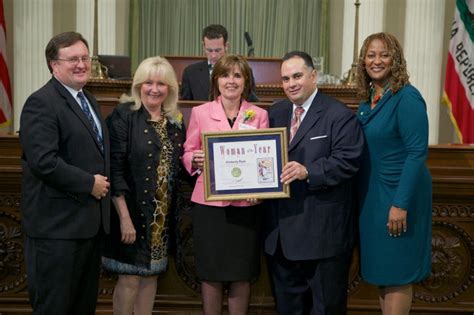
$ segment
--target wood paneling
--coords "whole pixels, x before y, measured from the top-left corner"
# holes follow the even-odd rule
[[[433,191],[432,274],[428,279],[415,286],[412,314],[472,314],[474,310],[474,195],[474,147],[458,145],[430,146],[428,163],[433,179]],[[28,302],[26,284],[26,273],[23,261],[23,232],[20,224],[21,150],[17,136],[0,137],[0,314],[27,314],[31,312]],[[198,282],[194,273],[194,259],[191,233],[190,206],[189,198],[192,187],[183,182],[184,187],[180,190],[181,198],[176,218],[179,227],[175,235],[178,243],[177,249],[169,265],[169,269],[159,280],[154,314],[201,314]],[[348,306],[351,315],[370,314],[379,314],[377,289],[363,282],[358,275],[358,254],[357,249],[354,253],[349,280],[349,297]],[[262,271],[260,277],[252,286],[250,314],[275,314],[274,305],[265,264],[262,258]],[[104,114],[108,114],[116,104],[120,94],[128,90],[130,82],[106,80],[102,82],[94,81],[89,83],[88,88],[93,91],[99,100]],[[101,275],[97,314],[112,314],[112,293],[116,277],[105,273]],[[338,98],[350,105],[357,105],[354,89],[337,86],[320,89]],[[182,102],[182,107],[187,111],[200,102]],[[267,86],[273,97],[280,86]],[[263,108],[270,105],[267,103],[260,103]]]
[[[246,58],[249,64],[252,69],[256,85],[266,85],[279,84],[281,81],[280,69],[281,59],[269,58]],[[164,56],[172,65],[175,70],[179,82],[183,81],[182,80],[182,74],[185,68],[189,65],[198,62],[206,60],[206,57],[196,57],[174,56]]]

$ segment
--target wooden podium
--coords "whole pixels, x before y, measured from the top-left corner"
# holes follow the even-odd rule
[[[474,147],[459,145],[439,145],[430,147],[428,163],[433,179],[433,193],[432,274],[428,279],[415,286],[412,314],[473,314],[474,305]],[[23,252],[23,233],[20,223],[21,153],[18,136],[0,137],[0,314],[31,314],[26,285],[26,275]],[[201,314],[201,308],[198,282],[195,276],[190,214],[191,206],[189,199],[192,187],[185,185],[180,191],[183,201],[177,206],[177,249],[170,261],[168,271],[159,278],[154,314]],[[358,254],[355,250],[349,278],[349,314],[357,315],[368,314],[380,314],[377,289],[363,282],[358,275]],[[97,96],[104,116],[109,114],[117,104],[119,96],[130,89],[131,81],[90,81],[87,88]],[[250,314],[275,314],[274,305],[263,255],[261,277],[252,285]],[[101,276],[97,314],[112,314],[112,292],[116,280],[115,276],[103,273]],[[358,102],[354,89],[341,86],[321,86],[320,90],[338,98],[355,109]],[[263,107],[271,106],[269,100],[284,96],[280,84],[257,84],[257,94],[269,96],[268,100],[258,104]],[[180,102],[185,113],[199,102]]]

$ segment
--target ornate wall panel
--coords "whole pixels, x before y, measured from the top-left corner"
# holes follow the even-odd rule
[[[433,194],[432,273],[429,278],[415,286],[412,314],[472,314],[474,310],[474,206],[474,147],[447,145],[430,147],[428,163],[433,179]],[[21,170],[20,163],[21,151],[17,137],[0,137],[0,314],[27,314],[31,313],[27,298],[26,275],[23,259],[23,234],[21,229],[19,208],[20,202]],[[180,191],[180,200],[176,220],[177,224],[176,235],[177,245],[168,270],[159,280],[154,314],[200,314],[199,286],[194,271],[194,261],[192,231],[189,200],[192,184],[185,180]],[[355,249],[349,279],[349,298],[348,305],[351,315],[375,314],[379,312],[377,289],[363,282],[358,275],[358,251]],[[262,256],[262,271],[259,279],[252,286],[250,314],[274,314],[274,305],[265,264]],[[106,81],[100,82],[90,82],[89,87],[96,95],[100,102],[104,114],[108,114],[116,104],[119,95],[129,89],[130,81]],[[111,314],[113,289],[116,279],[115,275],[103,273],[101,276],[97,314]],[[333,86],[320,88],[326,92],[335,96],[350,105],[358,104],[353,89]],[[272,97],[281,92],[281,87],[276,85],[268,90],[273,92]],[[183,108],[188,111],[197,102],[182,102]],[[260,103],[263,108],[270,105],[267,103]]]

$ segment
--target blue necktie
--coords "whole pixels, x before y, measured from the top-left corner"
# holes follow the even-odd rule
[[[80,106],[90,123],[92,127],[94,134],[95,137],[100,146],[100,148],[102,151],[104,150],[102,138],[99,132],[99,130],[94,120],[84,95],[83,92],[79,92],[77,96],[80,100]]]

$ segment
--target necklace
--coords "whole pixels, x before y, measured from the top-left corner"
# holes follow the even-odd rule
[[[223,102],[221,103],[227,118],[230,119],[234,119],[238,116],[240,109],[240,103],[235,105],[234,104],[230,104],[226,106],[225,107]]]
[[[380,94],[376,94],[376,91],[374,87],[372,86],[370,89],[371,108],[374,108],[376,105],[380,100],[390,89],[390,85],[391,84],[387,83]]]

